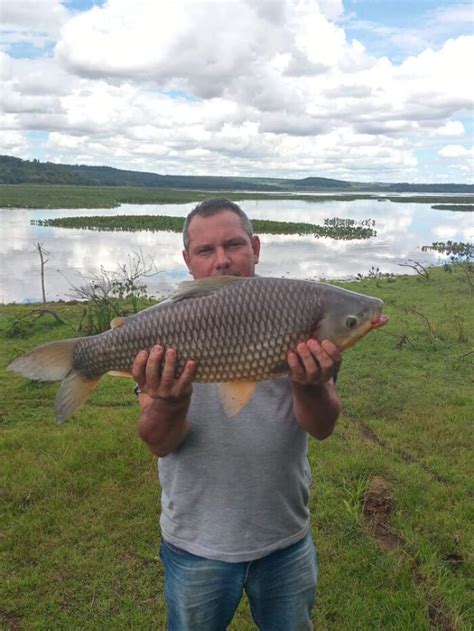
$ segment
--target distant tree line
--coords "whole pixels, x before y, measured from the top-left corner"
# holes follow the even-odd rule
[[[365,191],[384,192],[433,192],[474,193],[474,185],[462,184],[421,184],[399,183],[388,184],[378,183],[360,183],[320,177],[311,177],[297,179],[171,175],[163,175],[155,173],[124,170],[103,166],[67,165],[35,160],[24,160],[3,154],[0,158],[0,184],[51,184],[120,187],[128,186],[153,188],[219,191],[304,192],[333,191],[361,192]]]

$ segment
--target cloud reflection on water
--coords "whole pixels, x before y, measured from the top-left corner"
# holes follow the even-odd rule
[[[368,273],[372,266],[377,267],[384,273],[404,273],[411,271],[398,265],[413,260],[428,264],[440,263],[440,255],[435,252],[422,252],[421,247],[438,240],[473,241],[474,225],[471,213],[436,211],[425,204],[381,203],[369,200],[315,203],[295,200],[254,200],[241,203],[251,218],[306,222],[321,224],[328,218],[375,219],[376,237],[368,240],[347,241],[291,235],[262,235],[262,254],[257,273],[264,275],[319,279],[345,278]],[[33,245],[38,240],[50,254],[45,270],[45,281],[48,300],[71,298],[71,285],[81,285],[100,271],[101,267],[112,272],[134,252],[139,253],[160,272],[146,279],[152,295],[166,295],[182,280],[189,278],[181,256],[181,235],[164,232],[103,232],[31,226],[30,219],[83,215],[152,214],[186,215],[194,204],[176,205],[123,205],[118,209],[18,210],[14,209],[2,210],[0,262],[0,302],[41,300],[41,293],[38,254]]]

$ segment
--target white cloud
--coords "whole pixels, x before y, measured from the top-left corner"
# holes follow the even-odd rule
[[[438,151],[438,155],[442,158],[446,158],[450,159],[452,158],[456,159],[461,158],[470,158],[471,160],[474,158],[474,154],[473,149],[469,149],[461,145],[446,145]],[[472,166],[474,167],[474,162]]]
[[[428,27],[438,32],[445,32],[449,28],[469,28],[469,24],[472,24],[474,10],[471,2],[465,2],[467,3],[453,4],[449,4],[449,6],[444,6],[442,5],[433,9],[428,15]]]
[[[127,0],[114,0],[73,15],[65,13],[58,1],[42,4],[44,29],[51,33],[63,24],[53,58],[17,59],[0,53],[3,75],[3,127],[14,134],[29,130],[49,131],[44,156],[55,161],[98,163],[169,173],[204,173],[293,176],[320,175],[349,179],[402,180],[441,179],[450,175],[445,162],[456,158],[456,171],[471,179],[467,154],[447,156],[440,142],[458,141],[466,132],[463,124],[473,100],[472,83],[466,80],[466,60],[473,57],[474,37],[461,36],[407,58],[400,64],[368,54],[362,42],[348,39],[340,19],[343,9],[341,0],[277,0],[261,3],[248,0],[229,0],[225,2]],[[35,37],[40,25],[24,12],[15,14],[9,1],[11,21]],[[432,160],[428,168],[419,155],[429,138]]]
[[[52,33],[57,33],[60,25],[65,20],[67,13],[60,0],[20,0],[2,0],[1,14],[3,27],[12,29],[17,28],[32,29]]]
[[[146,80],[161,86],[179,87],[181,83],[196,95],[208,98],[222,93],[225,85],[239,74],[239,69],[245,70],[270,58],[283,42],[273,21],[268,19],[268,14],[261,13],[250,3],[233,1],[221,3],[176,0],[172,3],[140,0],[132,4],[123,0],[110,0],[103,8],[95,7],[90,11],[74,17],[64,26],[62,37],[56,47],[56,58],[72,71],[87,77],[119,77],[134,81]]]
[[[69,14],[59,0],[1,0],[1,22],[0,31],[5,43],[9,45],[16,43],[30,43],[34,46],[41,47],[59,35],[61,26],[66,20]]]
[[[465,135],[465,129],[463,123],[460,121],[448,121],[443,125],[433,131],[433,135],[441,137],[457,137]]]
[[[11,129],[5,130],[0,134],[0,154],[9,154],[18,155],[28,151],[28,145],[26,137],[22,131]]]

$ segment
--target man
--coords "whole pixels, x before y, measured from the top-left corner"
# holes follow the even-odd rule
[[[197,367],[196,361],[188,360],[181,375],[175,376],[176,350],[157,347],[138,353],[132,371],[139,388],[140,417],[138,433],[159,460],[159,474],[162,487],[161,553],[165,574],[165,594],[168,610],[168,624],[171,631],[217,631],[228,627],[245,589],[249,599],[253,618],[260,629],[268,631],[311,629],[311,611],[315,596],[317,566],[315,549],[311,538],[308,505],[311,475],[306,455],[308,433],[321,441],[332,433],[341,407],[333,382],[342,358],[338,350],[330,341],[309,340],[288,354],[289,376],[258,383],[252,401],[230,420],[221,408],[215,384],[193,383]],[[259,259],[260,241],[252,232],[250,222],[239,206],[227,200],[212,199],[200,203],[188,216],[183,230],[184,260],[194,279],[223,275],[253,276]]]

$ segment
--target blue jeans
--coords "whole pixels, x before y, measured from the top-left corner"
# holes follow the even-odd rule
[[[230,623],[245,590],[249,600],[253,619],[261,631],[304,631],[312,629],[311,612],[315,600],[317,573],[317,554],[311,535],[309,532],[302,540],[284,549],[276,551],[262,558],[249,562],[232,563],[208,559],[194,555],[162,541],[160,552],[165,574],[165,596],[168,612],[168,631],[224,631]]]

